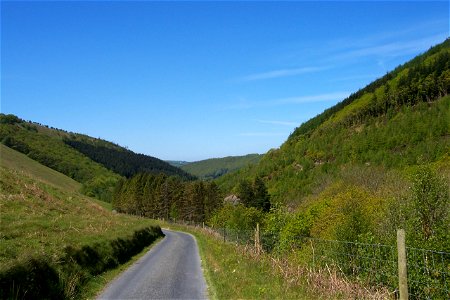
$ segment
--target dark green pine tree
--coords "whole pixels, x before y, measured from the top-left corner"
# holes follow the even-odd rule
[[[257,176],[254,181],[253,186],[253,191],[254,197],[252,206],[257,208],[260,209],[265,212],[269,212],[271,206],[270,199],[267,189],[261,177]]]
[[[248,207],[249,207],[253,206],[254,202],[253,203],[254,197],[253,189],[252,185],[249,180],[244,179],[239,182],[239,183],[236,191],[240,199],[242,204]]]

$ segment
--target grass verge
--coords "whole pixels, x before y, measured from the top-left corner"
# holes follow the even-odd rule
[[[204,271],[205,278],[208,284],[208,292],[211,299],[319,299],[320,297],[311,292],[300,282],[294,284],[285,280],[282,274],[273,269],[268,256],[255,259],[246,255],[243,249],[231,243],[225,243],[213,235],[209,234],[205,231],[184,226],[161,223],[161,227],[188,232],[194,235],[197,241],[202,261],[202,267]]]
[[[296,263],[296,257],[278,257],[262,252],[258,253],[252,245],[239,245],[223,241],[221,236],[211,230],[194,227],[162,223],[160,226],[191,233],[196,237],[202,259],[202,265],[207,283],[210,298],[215,299],[390,299],[394,296],[382,288],[368,289],[360,283],[347,278],[337,269],[330,266],[324,269],[306,267],[302,264]]]

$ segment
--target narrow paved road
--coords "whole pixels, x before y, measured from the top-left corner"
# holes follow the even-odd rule
[[[108,285],[98,299],[207,299],[206,283],[202,273],[200,259],[196,242],[193,236],[185,233],[167,230],[163,230],[166,237],[154,247],[126,271],[116,279]]]

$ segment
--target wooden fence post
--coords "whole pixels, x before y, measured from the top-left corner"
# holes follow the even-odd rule
[[[405,231],[402,229],[397,229],[397,239],[398,261],[398,266],[399,288],[399,292],[400,300],[408,300],[408,295],[407,272],[407,265],[406,252],[405,235]]]
[[[256,224],[255,235],[255,247],[257,254],[260,254],[261,250],[260,239],[260,234],[259,223]]]

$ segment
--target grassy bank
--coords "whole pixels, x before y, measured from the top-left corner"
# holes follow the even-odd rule
[[[112,269],[106,271],[102,273],[91,277],[91,279],[82,286],[80,290],[78,295],[78,299],[96,299],[109,283],[111,282],[123,272],[125,271],[135,263],[143,256],[163,238],[161,237],[156,240],[150,245],[146,247],[138,254],[134,256],[127,262]]]
[[[115,213],[98,202],[77,192],[77,183],[60,173],[51,171],[27,157],[7,148],[2,147],[0,173],[0,282],[1,298],[75,298],[81,288],[94,276],[122,264],[150,244],[162,234],[154,221]]]

